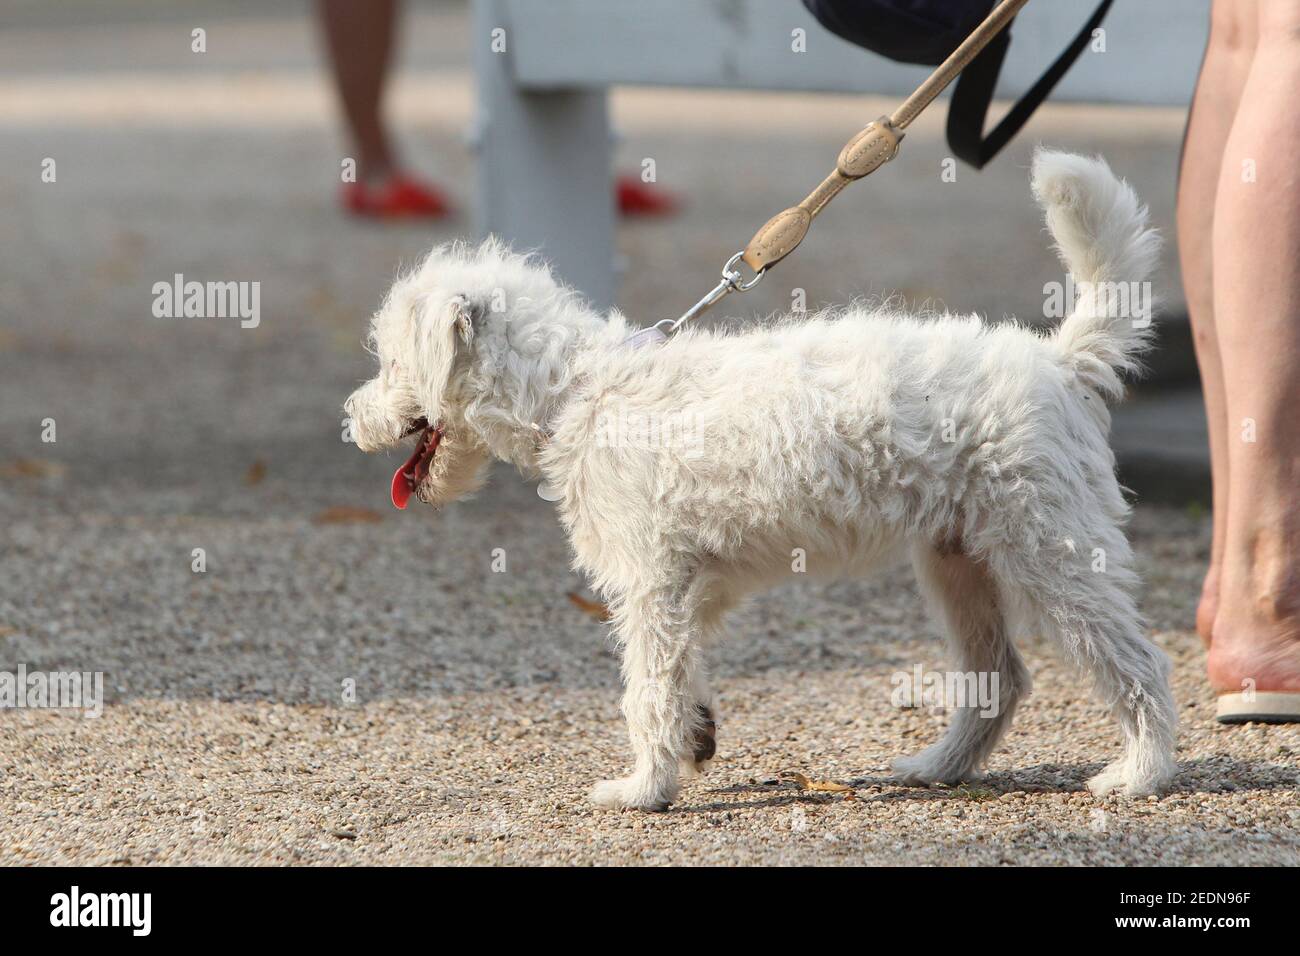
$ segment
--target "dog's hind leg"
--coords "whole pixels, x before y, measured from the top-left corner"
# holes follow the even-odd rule
[[[1002,597],[987,566],[954,547],[938,549],[928,544],[916,548],[913,563],[922,589],[935,617],[945,629],[959,668],[967,677],[964,687],[975,690],[974,698],[957,702],[947,732],[940,742],[917,754],[897,760],[892,767],[897,777],[908,784],[952,783],[976,777],[1009,724],[1019,699],[1029,691],[1029,674],[1013,644]]]
[[[703,674],[701,660],[700,582],[698,578],[684,590],[654,589],[615,603],[613,623],[623,649],[624,709],[635,758],[635,769],[629,777],[597,783],[590,796],[597,805],[662,811],[677,797],[681,764],[694,761],[707,745],[712,757],[711,708],[697,697],[701,692],[708,694],[707,683],[701,684]]]
[[[1127,796],[1145,796],[1161,790],[1175,776],[1176,712],[1170,686],[1170,663],[1164,652],[1147,637],[1133,595],[1138,580],[1130,567],[1133,555],[1118,526],[1092,515],[1090,542],[1068,540],[1065,547],[1045,545],[1033,557],[1017,556],[1009,559],[1008,577],[1023,588],[1043,632],[1058,641],[1075,664],[1091,677],[1096,693],[1119,723],[1124,741],[1124,755],[1087,782],[1090,790],[1098,796],[1120,788]]]

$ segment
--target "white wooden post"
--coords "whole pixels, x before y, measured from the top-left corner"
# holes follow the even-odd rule
[[[605,87],[537,89],[526,90],[519,85],[512,70],[514,37],[506,6],[499,0],[475,0],[473,11],[473,61],[477,87],[478,189],[478,226],[480,234],[494,233],[508,240],[517,250],[535,250],[553,264],[559,277],[583,293],[599,309],[612,306],[615,290],[615,211],[610,165],[610,138]]]

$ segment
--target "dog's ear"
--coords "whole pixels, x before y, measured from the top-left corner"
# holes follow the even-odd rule
[[[425,414],[432,422],[443,416],[445,395],[458,354],[473,343],[476,325],[481,321],[482,313],[467,296],[456,295],[449,298],[431,296],[423,301],[422,310],[416,313],[414,340],[420,361],[419,381],[416,387]]]

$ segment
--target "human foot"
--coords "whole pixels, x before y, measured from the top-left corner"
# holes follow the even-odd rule
[[[1256,542],[1248,561],[1229,565],[1218,586],[1218,608],[1212,623],[1207,669],[1211,686],[1221,695],[1220,720],[1273,719],[1300,720],[1300,568],[1294,567],[1294,559],[1283,550]]]

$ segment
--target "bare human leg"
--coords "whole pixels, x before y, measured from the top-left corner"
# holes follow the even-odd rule
[[[1226,141],[1246,82],[1257,39],[1255,0],[1215,0],[1212,10],[1210,36],[1189,117],[1182,155],[1177,206],[1178,242],[1185,291],[1200,371],[1208,422],[1213,484],[1213,539],[1210,565],[1205,577],[1196,619],[1197,631],[1208,645],[1219,601],[1219,584],[1229,507],[1228,419],[1218,339],[1215,328],[1212,244],[1215,198]]]
[[[396,0],[318,0],[321,20],[335,80],[350,135],[358,151],[358,178],[371,181],[385,179],[395,168],[395,157],[382,119],[381,104],[384,87],[389,70],[396,13]]]
[[[1300,694],[1300,479],[1300,417],[1295,406],[1300,394],[1300,181],[1294,156],[1300,141],[1300,114],[1294,107],[1295,90],[1300,88],[1300,7],[1289,0],[1258,0],[1258,43],[1226,147],[1216,193],[1213,226],[1213,311],[1226,395],[1228,468],[1231,488],[1219,581],[1219,601],[1208,659],[1209,680],[1218,692]]]

